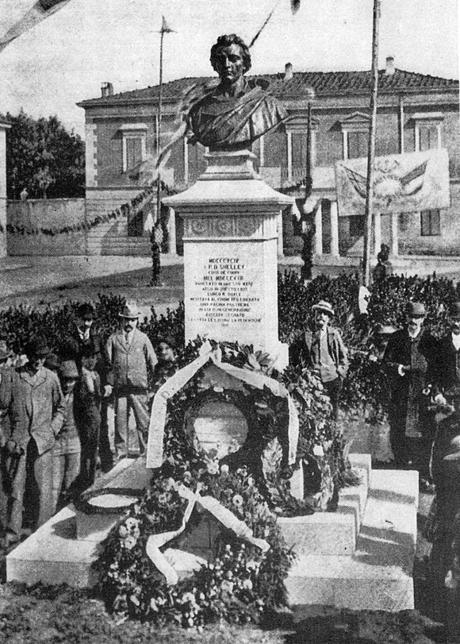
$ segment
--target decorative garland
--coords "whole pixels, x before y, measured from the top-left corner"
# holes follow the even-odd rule
[[[59,228],[30,227],[7,224],[6,231],[11,234],[30,235],[35,235],[42,234],[46,236],[55,236],[61,234],[68,234],[76,232],[88,231],[103,223],[125,217],[140,210],[150,199],[156,188],[155,184],[146,188],[129,202],[123,204],[108,214],[98,215],[89,222],[83,222]],[[161,180],[160,186],[162,191],[168,195],[177,193]],[[0,223],[0,233],[4,233],[4,228]]]
[[[272,608],[287,605],[284,583],[294,556],[286,546],[276,523],[276,514],[272,511],[273,497],[294,513],[311,513],[311,507],[290,497],[288,483],[273,475],[262,481],[251,463],[242,464],[230,454],[228,459],[200,450],[185,423],[191,400],[201,401],[218,398],[234,404],[243,409],[248,422],[248,440],[236,454],[243,452],[254,428],[251,394],[205,387],[199,371],[197,377],[169,400],[164,444],[165,459],[144,496],[122,517],[103,544],[103,551],[95,566],[99,573],[99,590],[109,609],[122,621],[130,617],[149,620],[160,626],[170,623],[181,623],[184,627],[199,626],[221,619],[234,623],[260,622]],[[213,544],[213,557],[188,577],[173,585],[168,585],[148,554],[148,541],[151,536],[177,530],[182,523],[186,504],[178,491],[179,484],[191,492],[213,497],[251,530],[255,539],[265,539],[271,547],[268,551],[262,551],[251,543],[244,543],[233,530],[223,529]],[[323,458],[328,466],[320,472],[330,471],[335,452],[338,448],[330,418],[330,409],[314,377],[299,380],[298,374],[287,374],[283,380],[288,383],[300,412],[302,437],[298,460],[306,459],[321,447],[322,455],[315,457],[318,464]],[[222,359],[236,366],[267,372],[271,369],[264,355],[256,355],[250,347],[241,347],[237,344],[221,343]],[[276,413],[270,422],[258,426],[268,428],[269,432],[252,439],[268,445],[279,432]],[[194,346],[189,345],[178,358],[179,365],[187,364],[198,355],[199,341]],[[188,524],[192,530],[201,517],[194,509]],[[180,547],[182,541],[178,536],[172,547]],[[262,395],[268,400],[269,396],[265,390]],[[277,401],[269,400],[269,407]]]

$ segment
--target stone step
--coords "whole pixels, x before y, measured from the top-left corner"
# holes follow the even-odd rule
[[[6,560],[6,581],[17,581],[31,585],[40,582],[47,584],[57,584],[66,583],[74,587],[84,588],[92,586],[97,580],[91,566],[98,554],[98,546],[120,518],[120,513],[86,515],[76,510],[73,505],[68,505],[59,512],[7,555]],[[108,488],[143,488],[149,483],[150,474],[145,468],[145,459],[123,459],[109,472],[100,477],[94,485],[94,489]]]
[[[355,552],[351,555],[300,554],[290,571],[286,583],[289,599],[297,615],[301,614],[302,606],[321,604],[327,604],[342,608],[396,611],[414,608],[414,597],[412,571],[416,542],[416,518],[418,499],[418,476],[416,472],[393,470],[373,470],[371,474],[369,494]]]
[[[279,518],[278,523],[287,544],[298,555],[351,555],[355,551],[358,534],[363,517],[368,494],[370,465],[370,456],[363,454],[352,454],[349,458],[352,466],[361,479],[360,485],[345,487],[340,491],[337,512],[318,512],[312,515],[297,517]]]

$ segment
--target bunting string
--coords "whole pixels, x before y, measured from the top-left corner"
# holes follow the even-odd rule
[[[12,224],[7,224],[6,228],[7,233],[18,235],[38,235],[40,234],[53,237],[62,234],[67,234],[84,231],[88,231],[100,225],[116,220],[133,216],[149,203],[156,192],[156,180],[152,185],[147,187],[130,201],[123,204],[109,213],[98,215],[90,221],[82,221],[72,225],[68,225],[61,227],[30,227],[22,225]],[[160,182],[161,191],[168,196],[176,193],[176,191],[169,187],[162,179]],[[0,222],[0,234],[4,234],[5,230]]]

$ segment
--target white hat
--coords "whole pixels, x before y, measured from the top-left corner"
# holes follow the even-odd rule
[[[124,306],[122,311],[119,313],[119,317],[123,318],[132,319],[136,319],[139,317],[140,313],[138,310],[137,304],[135,302],[131,301],[132,302],[126,302],[125,306]]]

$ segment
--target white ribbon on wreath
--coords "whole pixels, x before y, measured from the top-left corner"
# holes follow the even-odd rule
[[[220,369],[232,376],[258,389],[268,388],[273,395],[287,399],[289,416],[288,431],[288,463],[291,465],[295,464],[299,432],[299,421],[297,411],[292,399],[284,385],[273,379],[259,372],[250,371],[221,362],[222,354],[219,347],[215,351],[207,340],[200,349],[200,355],[188,365],[178,371],[161,386],[156,393],[154,398],[150,417],[146,464],[146,468],[156,468],[161,467],[163,460],[163,444],[168,400],[178,392],[195,374],[202,367],[210,360]]]
[[[152,535],[148,539],[146,545],[146,552],[154,565],[164,576],[168,585],[176,585],[179,579],[178,573],[161,550],[162,547],[183,533],[187,526],[194,508],[198,504],[213,516],[226,528],[234,533],[236,537],[257,547],[264,553],[270,549],[268,542],[263,539],[254,537],[251,529],[216,499],[210,496],[201,496],[198,489],[196,493],[182,484],[176,482],[174,487],[180,496],[188,501],[180,527],[176,530]],[[199,564],[205,563],[204,560],[197,558]]]

